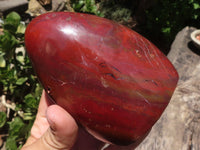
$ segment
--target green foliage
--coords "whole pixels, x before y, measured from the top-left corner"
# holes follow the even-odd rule
[[[96,0],[71,0],[72,5],[73,9],[77,12],[82,12],[87,13],[94,14],[98,16],[102,16],[102,15],[98,9],[98,5],[97,7],[98,4],[94,1]]]
[[[10,12],[12,13],[8,14],[5,20],[4,25],[3,25],[5,30],[7,30],[12,33],[15,33],[16,32],[18,27],[20,23],[21,17],[15,12]]]
[[[187,25],[190,26],[196,26],[198,23],[199,25],[198,27],[200,27],[200,22],[199,23],[200,15],[200,5],[199,0],[181,0],[177,1],[169,0],[157,0],[156,4],[150,9],[146,11],[147,17],[147,28],[152,35],[153,33],[155,37],[160,37],[158,36],[163,35],[168,42],[172,41],[177,33],[179,31]]]
[[[21,23],[21,17],[16,12],[12,12],[6,16],[6,17],[3,21],[3,33],[0,37],[0,89],[1,94],[6,96],[6,99],[9,99],[15,106],[11,108],[11,112],[8,119],[4,113],[0,113],[0,127],[9,127],[8,131],[9,135],[6,141],[6,148],[9,150],[15,150],[20,148],[20,147],[25,141],[28,136],[31,127],[36,114],[39,101],[41,94],[42,89],[40,85],[37,81],[37,79],[32,69],[31,64],[25,50],[24,45],[24,35],[26,27],[25,24]],[[6,120],[12,120],[9,122]]]
[[[15,117],[13,121],[9,122],[8,121],[9,127],[9,136],[6,141],[6,149],[9,150],[15,150],[20,149],[21,146],[19,146],[19,148],[17,143],[23,144],[21,143],[23,143],[23,139],[26,139],[29,135],[29,131],[31,127],[32,123],[31,123],[28,125],[25,124],[23,120],[19,117]]]
[[[6,122],[6,113],[4,112],[0,112],[0,128],[4,126]]]

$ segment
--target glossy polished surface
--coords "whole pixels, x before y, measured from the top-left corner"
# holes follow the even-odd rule
[[[25,42],[28,54],[38,77],[47,92],[57,104],[64,108],[83,126],[92,134],[96,137],[115,144],[123,145],[127,145],[134,142],[139,143],[147,134],[158,119],[166,107],[173,93],[178,81],[178,74],[167,58],[151,43],[146,39],[137,33],[123,26],[109,20],[91,15],[76,13],[62,12],[50,13],[42,15],[34,19],[28,26],[25,35]]]

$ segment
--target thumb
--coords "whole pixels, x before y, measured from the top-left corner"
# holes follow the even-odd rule
[[[47,146],[48,149],[54,149],[56,150],[63,149],[61,150],[66,149],[66,150],[71,148],[75,142],[78,130],[78,129],[77,125],[75,121],[68,112],[67,113],[64,109],[57,105],[51,105],[47,110],[47,119],[49,123],[50,127],[44,135],[42,141],[45,146]]]
[[[46,116],[50,126],[41,138],[40,138],[33,144],[29,147],[30,149],[45,150],[70,150],[73,145],[75,142],[78,130],[78,127],[75,121],[64,109],[57,105],[52,105],[48,107],[46,114]]]

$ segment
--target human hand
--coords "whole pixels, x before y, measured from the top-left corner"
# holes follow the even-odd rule
[[[36,119],[31,130],[31,134],[24,146],[23,145],[22,150],[36,150],[34,149],[41,150],[70,150],[75,142],[78,131],[78,127],[74,119],[62,108],[57,105],[50,105],[48,99],[50,99],[47,94],[43,91],[40,102],[37,115],[36,114]]]

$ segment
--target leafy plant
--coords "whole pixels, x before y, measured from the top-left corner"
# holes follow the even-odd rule
[[[20,145],[22,145],[25,141],[28,136],[30,129],[35,118],[35,115],[37,111],[38,104],[40,97],[42,89],[36,78],[32,69],[31,64],[25,50],[24,45],[24,35],[26,27],[21,21],[21,17],[16,12],[12,12],[6,16],[3,20],[2,28],[3,26],[3,32],[0,36],[0,85],[1,101],[7,108],[7,114],[7,118],[4,111],[0,113],[0,127],[4,128],[8,127],[8,131],[9,135],[6,141],[6,149],[13,150],[20,149]],[[10,103],[7,103],[9,99]]]
[[[200,15],[200,5],[199,0],[181,0],[177,1],[169,0],[161,1],[163,0],[157,0],[155,6],[151,7],[152,8],[146,11],[147,17],[147,24],[146,29],[148,30],[149,34],[153,34],[156,37],[164,36],[166,41],[170,43],[174,38],[178,31],[179,31],[186,26],[193,26],[200,27],[200,21],[199,23]]]
[[[1,117],[0,122],[0,128],[4,126],[6,122],[6,113],[4,112],[0,112],[0,119]]]
[[[73,9],[77,12],[81,12],[94,14],[98,16],[102,16],[102,15],[98,9],[98,4],[94,1],[96,0],[71,0],[72,5]]]

